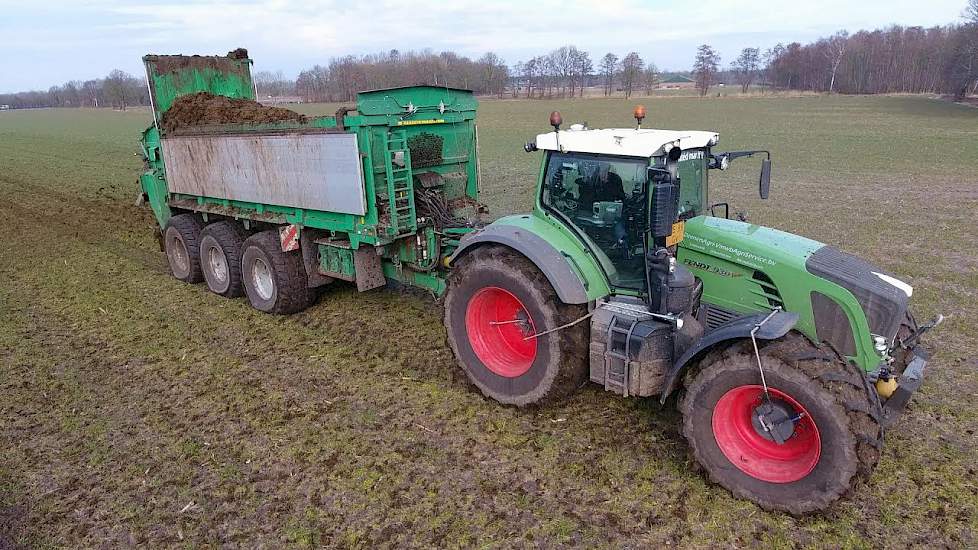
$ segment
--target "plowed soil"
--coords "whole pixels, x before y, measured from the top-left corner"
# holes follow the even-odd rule
[[[307,116],[284,108],[266,106],[251,100],[230,98],[205,92],[199,92],[179,97],[162,117],[161,124],[163,131],[170,134],[184,132],[194,127],[218,124],[255,124],[281,122],[306,122]]]

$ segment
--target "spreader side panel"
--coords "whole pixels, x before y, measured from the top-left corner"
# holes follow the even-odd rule
[[[168,191],[176,193],[363,216],[366,212],[363,175],[356,134],[324,133],[291,133],[293,134],[201,135],[171,137],[161,140]]]

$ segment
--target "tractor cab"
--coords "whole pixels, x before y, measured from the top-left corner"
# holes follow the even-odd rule
[[[539,135],[525,149],[545,151],[545,155],[536,207],[538,213],[562,223],[581,239],[603,270],[613,294],[643,298],[659,313],[670,313],[666,297],[670,283],[691,281],[688,270],[676,264],[668,250],[682,240],[684,221],[701,210],[700,191],[710,148],[719,141],[716,132],[643,129],[641,125],[644,109],[636,109],[637,128],[619,129],[589,129],[578,123],[561,132],[559,113],[552,113],[553,132]],[[683,194],[683,171],[690,179],[691,193]]]

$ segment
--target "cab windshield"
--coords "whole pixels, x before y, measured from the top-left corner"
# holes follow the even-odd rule
[[[608,261],[604,263],[610,282],[614,287],[641,290],[645,287],[644,237],[646,227],[647,197],[646,177],[649,163],[647,159],[576,153],[551,152],[549,157],[541,199],[543,206],[559,213],[562,218],[585,234],[593,243],[596,254],[603,254]],[[607,270],[609,263],[614,269]]]

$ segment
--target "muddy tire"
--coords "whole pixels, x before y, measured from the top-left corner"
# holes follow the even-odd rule
[[[200,236],[204,225],[201,219],[195,214],[179,214],[170,218],[163,231],[164,247],[170,269],[174,277],[184,282],[195,284],[204,280],[200,262],[199,245]]]
[[[243,228],[237,222],[224,220],[207,225],[200,234],[200,255],[201,267],[208,289],[217,294],[227,297],[235,297],[242,296],[244,292],[242,281],[241,266],[242,247],[247,235]]]
[[[459,363],[471,381],[485,395],[502,403],[520,406],[545,403],[565,397],[584,384],[587,372],[588,323],[584,322],[562,330],[527,340],[528,336],[566,324],[586,314],[585,306],[563,304],[543,273],[525,257],[506,247],[490,245],[478,248],[460,260],[449,278],[445,306],[445,324],[450,345]]]
[[[879,402],[862,374],[828,347],[816,347],[798,333],[792,333],[780,340],[767,343],[760,352],[774,409],[761,409],[763,392],[753,349],[749,341],[709,354],[701,364],[701,370],[690,380],[680,406],[683,417],[682,431],[690,445],[693,456],[713,480],[739,497],[751,500],[766,509],[802,514],[823,509],[848,492],[858,480],[868,478],[879,460],[882,443]],[[759,425],[759,410],[767,413],[768,424],[788,429],[780,434],[784,441],[781,445]]]
[[[298,312],[308,307],[313,302],[315,294],[307,285],[307,279],[300,251],[282,252],[277,231],[271,230],[257,233],[246,239],[242,247],[241,270],[244,289],[251,305],[260,311],[276,314],[286,314]]]

